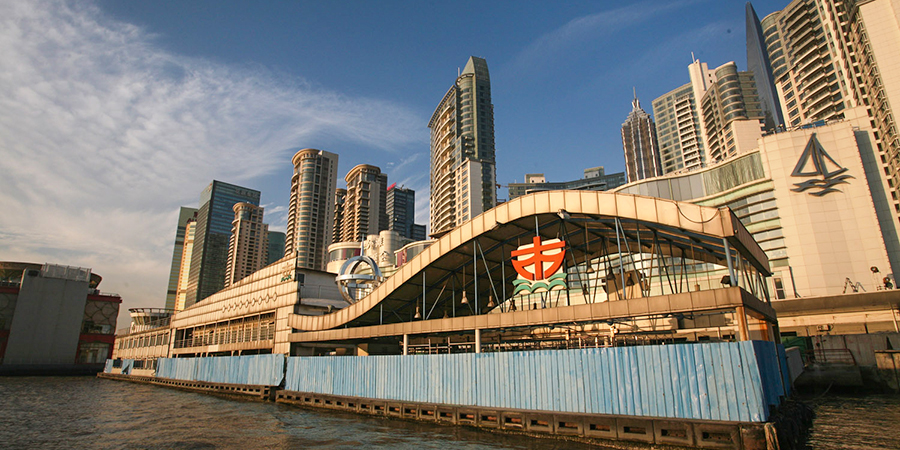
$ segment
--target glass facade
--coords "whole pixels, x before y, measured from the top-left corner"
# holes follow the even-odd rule
[[[773,269],[787,266],[787,252],[772,183],[766,177],[760,153],[757,151],[704,170],[683,175],[653,179],[642,183],[633,184],[616,192],[649,196],[674,200],[692,202],[704,206],[722,207],[727,206],[732,210],[765,252]]]
[[[198,212],[185,307],[189,307],[220,290],[225,286],[226,269],[228,258],[228,251],[234,216],[234,205],[241,202],[259,206],[260,192],[255,190],[214,180],[201,194],[201,205]]]

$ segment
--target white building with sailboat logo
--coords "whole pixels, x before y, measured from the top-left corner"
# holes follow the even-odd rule
[[[677,176],[659,177],[625,185],[615,191],[691,202],[706,206],[730,206],[767,254],[773,275],[770,280],[775,299],[836,295],[844,293],[882,290],[900,269],[900,244],[885,175],[880,171],[872,128],[864,109],[846,109],[844,120],[819,123],[760,137],[757,148],[739,153],[722,162],[699,171]]]

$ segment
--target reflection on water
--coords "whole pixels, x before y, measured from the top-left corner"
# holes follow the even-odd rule
[[[291,449],[302,448],[345,449],[444,449],[448,448],[487,449],[589,449],[598,447],[555,439],[540,439],[465,428],[404,421],[327,411],[307,410],[279,404],[237,400],[152,386],[85,377],[62,377],[30,378],[0,378],[0,448],[114,449],[131,448],[163,449],[252,448]]]
[[[0,448],[35,449],[111,449],[134,448],[161,449],[251,448],[396,449],[598,449],[594,446],[555,439],[540,439],[473,429],[387,419],[339,412],[300,409],[279,404],[237,400],[152,386],[84,377],[0,378]],[[900,449],[900,396],[829,396],[810,400],[817,412],[808,447],[818,450],[855,449]]]

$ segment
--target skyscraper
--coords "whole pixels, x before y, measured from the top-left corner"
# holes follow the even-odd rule
[[[402,237],[413,238],[413,228],[415,217],[415,191],[411,189],[401,186],[391,185],[387,191],[387,211],[390,230],[398,232]]]
[[[225,287],[228,287],[266,266],[266,256],[268,249],[268,225],[263,223],[264,208],[244,202],[234,204],[234,219],[232,223],[232,233],[229,244],[225,283]]]
[[[764,36],[759,19],[750,2],[747,2],[745,7],[747,59],[748,71],[753,74],[759,99],[760,106],[764,119],[765,130],[770,131],[785,124],[782,114],[780,103],[775,92],[773,74]]]
[[[430,119],[431,143],[430,218],[432,235],[441,235],[462,223],[496,206],[497,197],[493,113],[490,80],[487,64],[484,59],[472,56],[443,98]]]
[[[347,187],[343,205],[343,215],[340,235],[334,237],[334,242],[360,242],[365,240],[368,235],[376,234],[389,228],[386,203],[387,199],[387,175],[382,173],[378,167],[366,164],[361,164],[352,168],[345,177]]]
[[[188,222],[196,221],[197,209],[188,207],[180,207],[179,214],[169,280],[165,308],[170,309],[175,308],[181,270],[182,258],[185,248],[186,229]],[[193,241],[192,239],[190,245],[189,243],[187,249],[189,252]]]
[[[334,215],[332,239],[333,242],[341,242],[341,237],[343,233],[343,222],[345,207],[347,192],[347,190],[343,188],[339,188],[335,190],[334,211]]]
[[[334,227],[334,207],[337,176],[338,154],[315,149],[304,149],[297,152],[292,159],[294,170],[291,182],[291,190],[285,246],[285,256],[296,256],[298,267],[319,270],[325,270],[327,248],[332,242]]]
[[[632,104],[633,108],[622,126],[622,135],[626,166],[626,171],[628,183],[646,178],[655,177],[662,174],[655,127],[653,120],[640,106],[639,101],[635,94]]]
[[[844,110],[857,106],[865,106],[875,128],[876,160],[869,169],[871,174],[887,172],[895,214],[900,215],[900,138],[891,105],[900,104],[900,71],[891,69],[900,65],[900,21],[900,6],[894,0],[793,0],[784,9],[767,15],[761,23],[779,102],[788,127],[844,118]]]
[[[700,127],[699,111],[694,97],[692,84],[688,83],[659,97],[652,102],[653,116],[656,122],[657,135],[663,174],[681,171],[689,171],[696,170],[705,166],[705,152]]]
[[[266,261],[266,266],[267,266],[283,258],[285,251],[285,233],[276,231],[268,231],[268,241]]]
[[[705,63],[695,61],[689,68],[696,98],[700,98],[701,126],[706,153],[705,160],[709,164],[721,161],[743,149],[749,150],[755,148],[757,139],[762,136],[765,120],[760,105],[752,72],[738,71],[735,62],[730,62],[722,65],[713,70],[707,70]],[[702,95],[700,95],[698,78],[704,80]]]
[[[196,226],[196,218],[190,218],[185,226],[183,250],[180,261],[175,301],[172,307],[177,311],[184,310],[187,297],[190,275],[191,262]]]
[[[201,194],[200,207],[198,211],[185,306],[188,307],[224,288],[229,245],[234,214],[233,208],[236,203],[243,202],[258,205],[260,197],[259,191],[214,180]]]
[[[849,77],[843,68],[845,61],[840,61],[848,56],[833,46],[839,42],[825,35],[840,32],[841,22],[846,21],[846,13],[829,14],[825,11],[845,2],[838,0],[796,0],[789,3],[784,10],[772,13],[763,19],[761,26],[773,72],[774,80],[785,114],[786,126],[791,127],[822,120],[841,119],[845,108],[852,106],[848,94],[846,83]]]

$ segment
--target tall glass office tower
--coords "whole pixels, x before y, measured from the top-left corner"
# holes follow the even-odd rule
[[[229,245],[232,233],[232,222],[234,218],[234,204],[244,202],[259,206],[260,197],[259,191],[215,180],[201,193],[200,206],[198,211],[191,262],[187,294],[185,301],[186,308],[198,302],[224,288]]]
[[[764,34],[758,17],[750,2],[746,2],[746,31],[747,63],[748,71],[752,73],[758,95],[761,110],[764,116],[764,125],[767,132],[785,124],[779,101],[775,92],[774,79]]]

